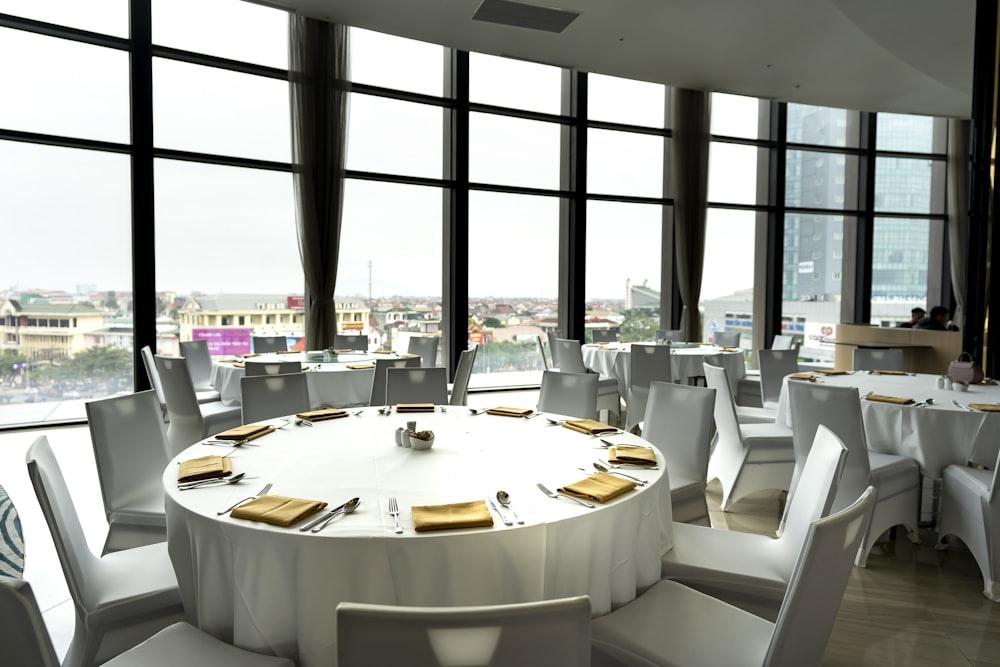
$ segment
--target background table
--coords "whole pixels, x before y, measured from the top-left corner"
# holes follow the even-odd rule
[[[745,374],[745,358],[742,350],[734,350],[706,344],[691,344],[691,347],[671,347],[671,374],[674,382],[688,382],[691,378],[704,376],[703,366],[706,356],[720,355],[724,365],[727,369],[731,385],[735,395],[736,384]],[[600,345],[590,344],[582,346],[584,362],[587,367],[601,374],[613,377],[618,380],[620,396],[627,397],[631,379],[631,343],[609,343]]]
[[[169,548],[187,610],[203,630],[247,648],[288,656],[304,667],[336,664],[335,606],[343,600],[412,605],[469,605],[518,602],[590,594],[595,615],[631,600],[660,578],[660,558],[671,545],[670,489],[662,459],[659,470],[628,469],[629,473],[650,480],[648,484],[593,509],[543,495],[534,483],[541,482],[553,489],[591,474],[591,462],[607,458],[598,438],[549,424],[543,416],[532,420],[478,414],[452,407],[445,413],[380,416],[373,407],[356,416],[279,430],[233,452],[233,470],[257,475],[240,483],[182,492],[176,489],[177,461],[230,450],[196,443],[169,464],[164,474]],[[258,491],[265,482],[274,482],[273,494],[326,501],[335,506],[356,495],[363,500],[358,510],[316,534],[216,515],[216,511]],[[496,516],[493,528],[414,533],[410,506],[481,500],[501,489],[508,491],[524,525],[504,526]],[[432,450],[416,451],[395,446],[394,431],[410,419],[437,432]],[[398,498],[404,534],[396,535],[386,510],[389,496]],[[614,442],[644,443],[634,435],[610,436]]]

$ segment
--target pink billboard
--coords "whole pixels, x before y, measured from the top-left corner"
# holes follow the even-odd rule
[[[192,340],[206,340],[211,357],[223,357],[251,353],[251,338],[252,328],[217,328],[192,329]]]

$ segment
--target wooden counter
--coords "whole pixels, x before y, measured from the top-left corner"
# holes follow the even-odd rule
[[[835,332],[836,340],[828,341],[835,344],[835,369],[840,370],[852,370],[853,349],[860,347],[881,348],[899,348],[903,350],[904,370],[912,372],[940,374],[946,374],[949,362],[957,359],[962,350],[962,337],[960,332],[880,327],[862,324],[837,324]]]

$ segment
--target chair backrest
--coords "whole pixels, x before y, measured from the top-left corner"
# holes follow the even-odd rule
[[[557,366],[561,372],[576,373],[587,373],[583,359],[582,352],[582,347],[580,341],[573,339],[568,339],[556,338],[554,358],[560,360]]]
[[[443,367],[419,367],[415,368],[403,367],[391,367],[387,369],[386,386],[386,404],[391,405],[402,403],[431,403],[439,405],[448,403],[447,388],[447,369]]]
[[[658,329],[656,335],[656,341],[679,342],[685,342],[685,335],[683,330],[665,329]]]
[[[141,354],[149,381],[151,386],[155,392],[161,407],[162,414],[166,417],[166,402],[162,386],[154,360],[154,356],[149,346],[147,345],[140,349]]]
[[[722,366],[715,365],[706,361],[703,365],[706,386],[716,390],[716,394],[713,414],[716,428],[719,435],[715,450],[721,454],[725,451],[726,456],[742,456],[742,433],[739,427],[733,395],[726,368]]]
[[[537,409],[542,412],[559,414],[582,419],[597,419],[596,407],[599,376],[595,374],[581,374],[558,371],[543,371]]]
[[[202,418],[194,386],[188,368],[186,359],[182,357],[169,357],[161,355],[154,355],[154,361],[163,391],[165,402],[172,422],[178,417],[194,419],[201,423]]]
[[[737,347],[740,345],[741,331],[733,331],[725,330],[723,331],[719,331],[714,334],[714,344],[721,346],[728,346]]]
[[[128,509],[133,501],[149,494],[151,488],[162,490],[161,477],[170,457],[170,451],[158,401],[154,391],[150,390],[127,395],[111,397],[86,403],[86,410],[91,438],[106,515],[110,521],[115,512]]]
[[[471,607],[408,607],[342,602],[337,606],[337,631],[338,663],[339,667],[354,667],[374,665],[420,665],[424,667],[509,667],[585,667],[590,664],[590,601],[587,595],[539,602]]]
[[[814,521],[810,527],[794,569],[774,627],[764,662],[765,667],[793,665],[820,665],[825,651],[861,541],[866,531],[874,508],[876,491],[869,486],[855,502],[843,510],[830,516]]]
[[[241,380],[241,394],[242,422],[247,424],[277,417],[285,416],[309,410],[310,406],[310,399],[307,378],[305,374],[297,372],[288,374],[245,376]]]
[[[896,348],[855,348],[853,352],[853,370],[893,370],[900,371],[904,370],[902,349]]]
[[[592,329],[592,339],[594,343],[610,342],[614,342],[618,340],[619,328],[610,328],[606,329]]]
[[[790,349],[775,349],[765,350],[758,350],[758,362],[760,370],[760,383],[762,403],[766,406],[770,404],[777,404],[781,391],[784,377],[798,371],[798,352]]]
[[[362,334],[335,334],[334,341],[334,345],[335,349],[346,349],[358,351],[368,351],[369,344],[368,337]]]
[[[535,337],[537,349],[542,361],[543,370],[549,370],[550,366],[544,347],[541,335],[536,335]]]
[[[558,331],[553,330],[546,333],[549,346],[549,350],[552,360],[552,368],[561,368],[556,341],[559,335]]]
[[[245,365],[245,376],[289,374],[302,372],[301,362],[296,361],[260,361],[246,360]]]
[[[473,348],[462,351],[456,371],[450,399],[450,405],[466,405],[467,401],[468,387],[477,353],[478,347]]]
[[[252,352],[258,354],[267,353],[282,352],[287,351],[287,340],[285,336],[251,336],[252,348]]]
[[[7,577],[19,578],[23,575],[24,563],[24,543],[22,529],[18,511],[4,488],[0,485],[0,580]],[[0,613],[0,619],[5,618]]]
[[[419,355],[422,367],[433,367],[437,365],[437,355],[440,338],[436,336],[411,336],[409,339],[407,353]]]
[[[968,461],[969,465],[982,466],[993,471],[991,482],[988,492],[988,501],[993,509],[994,516],[1000,516],[1000,420],[987,417],[981,423],[974,440]]]
[[[777,334],[772,338],[771,350],[789,350],[796,349],[795,340],[794,336],[782,334]]]
[[[698,480],[706,480],[709,456],[713,432],[713,415],[717,391],[713,388],[652,381],[644,416],[645,420],[642,437],[654,445],[663,453],[672,476]]]
[[[207,342],[203,340],[194,340],[192,341],[183,341],[179,343],[181,356],[186,357],[188,364],[188,369],[191,374],[193,383],[196,388],[209,386],[211,381],[212,361]]]
[[[669,343],[665,345],[645,345],[632,343],[629,361],[631,374],[627,402],[628,415],[626,423],[626,430],[631,430],[645,415],[651,383],[655,381],[672,383],[671,357],[671,347]]]
[[[370,396],[369,405],[374,406],[381,406],[388,405],[386,398],[387,369],[392,368],[415,367],[419,367],[421,361],[419,357],[401,359],[376,359]]]
[[[53,646],[36,599],[29,583],[25,580],[4,577],[0,577],[0,620],[0,644],[3,652],[4,664],[37,667],[59,667],[60,663]]]

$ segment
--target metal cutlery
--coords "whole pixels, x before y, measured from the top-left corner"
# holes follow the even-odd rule
[[[487,497],[487,501],[496,513],[500,516],[502,520],[505,525],[512,525],[513,521],[499,508],[492,498]]]
[[[577,503],[589,508],[594,508],[595,506],[588,502],[576,497],[565,493],[553,492],[548,489],[541,483],[536,483],[536,486],[546,495],[552,498],[558,498],[563,497],[572,500]]]
[[[607,462],[603,464],[611,468],[623,468],[621,467],[649,470],[659,470],[659,467],[654,465],[648,465],[640,463],[619,462],[617,463]]]
[[[524,520],[520,519],[513,507],[512,508],[509,494],[503,490],[498,490],[496,497],[498,502],[506,509],[510,510],[511,514],[518,524],[524,524]]]
[[[336,513],[338,513],[344,509],[349,503],[356,501],[360,502],[358,498],[354,498],[336,507],[314,520],[299,528],[299,530],[303,532],[308,530],[314,526],[320,523],[325,519],[330,517]]]
[[[258,493],[253,496],[244,498],[225,509],[216,513],[218,515],[222,515],[227,513],[244,503],[264,495],[269,492],[273,485],[272,483],[267,483]]]
[[[298,426],[307,426],[311,427],[314,425],[311,421],[299,418],[295,421],[295,425]]]
[[[469,408],[469,409],[471,416],[477,416],[486,412],[486,410],[482,409]]]
[[[360,499],[356,497],[337,510],[331,512],[324,516],[322,522],[312,527],[310,532],[317,533],[323,530],[332,520],[338,516],[350,514],[357,508],[360,503]]]
[[[245,471],[229,477],[216,477],[178,484],[178,489],[182,491],[198,488],[205,486],[229,484],[235,484],[239,482],[246,476]]]
[[[393,517],[394,523],[394,529],[395,533],[399,534],[403,532],[403,530],[399,522],[399,515],[400,513],[397,501],[395,497],[390,497],[388,500],[389,509],[388,514]]]
[[[611,469],[606,465],[599,462],[594,462],[593,467],[597,470],[604,473],[617,475],[630,480],[642,486],[646,485],[648,482],[639,478],[632,476],[620,471]]]
[[[976,412],[973,409],[961,403],[956,400],[953,400],[953,404],[956,406],[961,408],[969,412]]]
[[[565,419],[561,420],[557,420],[547,417],[546,418],[546,419],[549,425],[559,425],[563,424],[566,420]]]

